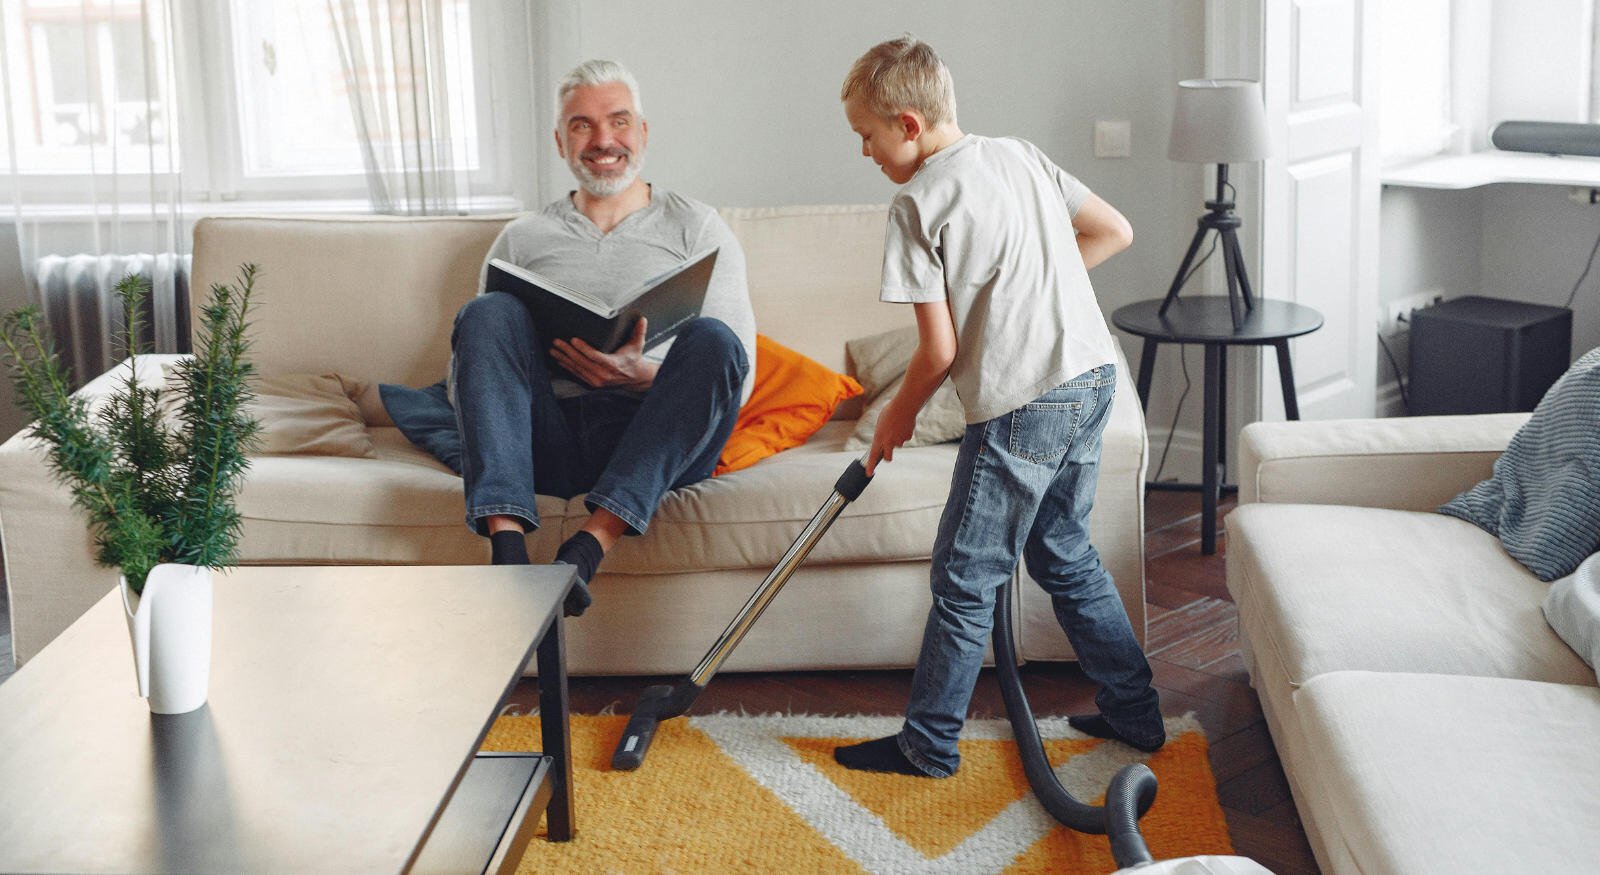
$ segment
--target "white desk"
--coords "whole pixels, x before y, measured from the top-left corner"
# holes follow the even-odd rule
[[[1600,188],[1600,158],[1577,156],[1562,156],[1493,150],[1465,155],[1434,156],[1383,170],[1379,175],[1383,184],[1419,188],[1457,190],[1502,183],[1543,184]]]

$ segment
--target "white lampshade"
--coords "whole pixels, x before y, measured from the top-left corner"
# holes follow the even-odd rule
[[[1172,124],[1168,156],[1171,160],[1198,163],[1235,163],[1261,160],[1269,156],[1269,143],[1260,85],[1257,81],[1236,79],[1192,79],[1179,82],[1177,100]]]

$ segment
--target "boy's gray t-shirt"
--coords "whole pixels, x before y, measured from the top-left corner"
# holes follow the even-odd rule
[[[488,259],[501,258],[546,275],[612,303],[611,296],[621,296],[699,252],[720,249],[700,315],[722,320],[737,336],[746,353],[749,368],[740,402],[750,397],[755,371],[755,321],[748,295],[745,256],[731,230],[711,206],[653,186],[649,205],[631,214],[605,235],[565,197],[507,224],[490,249],[480,276],[479,290],[482,294]],[[564,377],[552,380],[557,397],[568,397],[588,391],[588,387]],[[672,344],[671,339],[646,353],[649,360],[660,362]]]
[[[1088,187],[1058,167],[1033,144],[1014,138],[990,138],[969,134],[928,158],[893,199],[889,214],[880,300],[905,304],[948,300],[959,346],[950,374],[970,424],[986,421],[1028,404],[1050,389],[1086,371],[1115,360],[1114,345],[1087,274],[1071,221],[1089,194]]]

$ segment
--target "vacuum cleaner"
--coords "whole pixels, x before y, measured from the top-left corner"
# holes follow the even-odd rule
[[[1152,805],[1157,791],[1157,776],[1142,762],[1125,766],[1112,777],[1103,806],[1090,806],[1076,799],[1060,783],[1048,761],[1018,670],[1010,607],[1012,585],[1008,581],[997,592],[993,642],[1002,695],[1028,783],[1048,813],[1061,824],[1080,832],[1108,836],[1114,860],[1122,870],[1140,869],[1144,875],[1168,872],[1178,875],[1272,875],[1268,870],[1243,857],[1189,857],[1155,863],[1139,831],[1138,820]],[[686,714],[720,667],[847,505],[859,497],[870,481],[862,458],[851,462],[830,495],[689,676],[674,684],[652,685],[643,692],[614,751],[611,768],[622,772],[641,767],[660,722]]]
[[[613,754],[612,769],[626,771],[637,769],[643,762],[659,723],[686,713],[723,663],[847,505],[858,497],[870,481],[862,460],[857,458],[835,482],[833,491],[694,670],[677,684],[650,686],[643,692]]]

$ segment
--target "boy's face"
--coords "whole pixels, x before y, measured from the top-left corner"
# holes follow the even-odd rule
[[[916,138],[921,132],[920,118],[909,112],[902,112],[896,119],[885,119],[868,109],[860,95],[853,95],[843,104],[850,127],[862,138],[862,155],[873,160],[890,180],[900,185],[908,182],[920,166],[922,159]]]

